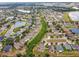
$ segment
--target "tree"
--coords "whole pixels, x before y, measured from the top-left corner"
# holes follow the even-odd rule
[[[19,42],[20,38],[18,35],[16,38],[16,42]]]
[[[50,55],[47,53],[45,53],[45,57],[49,57]]]
[[[18,57],[21,57],[23,55],[19,53],[15,55]]]

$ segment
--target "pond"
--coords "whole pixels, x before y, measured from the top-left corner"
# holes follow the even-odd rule
[[[26,22],[25,22],[20,21],[16,22],[14,26],[15,28],[25,26]]]
[[[74,28],[70,29],[71,32],[77,34],[79,34],[79,28]]]

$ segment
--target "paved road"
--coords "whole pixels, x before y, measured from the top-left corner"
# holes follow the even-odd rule
[[[13,24],[10,29],[10,31],[9,29],[5,35],[6,37],[10,37],[10,34],[13,32],[14,26]]]

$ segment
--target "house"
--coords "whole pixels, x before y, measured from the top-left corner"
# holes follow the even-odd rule
[[[54,46],[48,46],[49,51],[51,52],[55,51],[55,50]]]
[[[8,16],[6,20],[11,20],[15,17],[14,16],[10,16],[9,18]]]
[[[66,43],[62,45],[68,50],[72,50],[71,46],[69,45],[71,44]]]
[[[72,49],[75,50],[76,50],[76,45],[71,44]]]
[[[55,46],[57,51],[59,52],[63,52],[64,50],[62,46],[61,45],[57,45]]]
[[[79,52],[79,46],[78,45],[76,46],[73,47],[76,48]]]

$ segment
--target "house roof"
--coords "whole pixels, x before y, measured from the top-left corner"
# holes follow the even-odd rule
[[[4,40],[3,39],[3,37],[0,37],[0,41]]]
[[[3,51],[8,52],[10,50],[12,46],[10,45],[6,45],[3,50]]]
[[[75,49],[79,50],[79,46],[74,46],[74,48],[77,48]]]
[[[56,50],[60,52],[61,51],[63,51],[63,47],[60,45],[56,45]]]
[[[72,50],[71,46],[68,44],[64,44],[64,47],[69,50]]]

